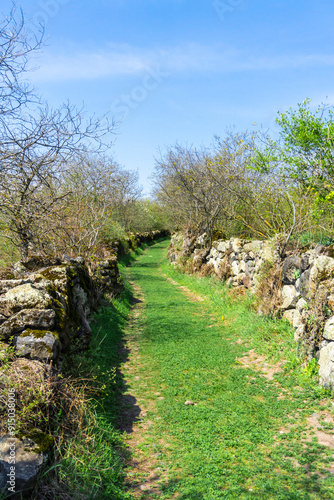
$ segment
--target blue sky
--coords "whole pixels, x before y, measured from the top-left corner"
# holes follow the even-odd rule
[[[50,104],[57,105],[68,99],[79,106],[84,103],[89,114],[110,112],[118,122],[112,153],[118,161],[128,169],[139,171],[141,183],[147,193],[150,188],[148,178],[153,169],[158,149],[178,142],[196,146],[209,145],[215,135],[223,136],[227,128],[235,127],[239,131],[251,130],[262,126],[274,131],[277,112],[294,106],[308,97],[315,106],[324,100],[334,105],[334,2],[329,0],[262,1],[255,0],[22,0],[20,4],[25,14],[27,23],[34,30],[40,21],[44,23],[47,43],[33,64],[39,68],[29,76]],[[2,13],[8,13],[11,1],[2,0]]]

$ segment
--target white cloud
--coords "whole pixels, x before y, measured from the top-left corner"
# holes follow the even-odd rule
[[[182,72],[195,72],[199,73],[212,72],[225,73],[251,71],[288,69],[318,66],[334,66],[334,55],[326,54],[302,54],[261,56],[242,50],[224,46],[208,46],[194,43],[178,47],[164,47],[153,50],[136,48],[126,45],[113,45],[96,52],[83,52],[75,50],[69,55],[60,54],[54,55],[48,54],[35,63],[40,67],[31,75],[33,81],[62,81],[90,79],[111,76],[135,75],[142,72],[147,68],[158,66],[169,73]]]

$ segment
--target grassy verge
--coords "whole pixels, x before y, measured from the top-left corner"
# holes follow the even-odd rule
[[[144,309],[145,325],[138,339],[140,347],[140,364],[122,368],[130,388],[149,410],[145,419],[150,424],[143,428],[138,450],[149,458],[155,456],[154,472],[160,479],[160,493],[142,493],[142,498],[211,500],[223,498],[234,499],[328,499],[334,496],[333,459],[331,449],[319,443],[315,430],[309,423],[313,415],[331,414],[330,394],[314,384],[314,367],[301,368],[296,357],[296,349],[288,323],[259,317],[250,308],[251,298],[238,300],[220,284],[209,278],[200,279],[181,274],[166,264],[166,243],[159,243],[146,251],[130,268],[131,278],[140,286],[145,297]],[[269,378],[255,366],[242,362],[253,349],[257,355],[265,354],[272,363],[285,359],[285,368]],[[189,290],[193,295],[165,278],[166,276]],[[333,432],[334,427],[332,422],[327,424],[327,432]],[[135,480],[145,483],[147,474]]]

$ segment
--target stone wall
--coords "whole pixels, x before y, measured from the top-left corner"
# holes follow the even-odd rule
[[[7,412],[8,393],[15,385],[20,386],[20,392],[29,391],[32,386],[44,388],[50,378],[50,369],[54,377],[58,377],[64,356],[71,349],[77,352],[84,351],[89,345],[92,333],[89,323],[90,316],[97,310],[100,296],[106,294],[113,295],[123,288],[116,257],[124,251],[118,241],[111,248],[105,251],[105,258],[99,262],[89,262],[87,266],[82,256],[75,259],[47,259],[36,256],[23,263],[19,262],[10,270],[3,272],[0,278],[0,387],[1,394],[0,405],[0,497],[3,492],[10,493],[7,474],[11,472],[11,454],[15,448],[15,478],[16,492],[21,491],[29,498],[30,492],[36,482],[39,473],[46,461],[54,439],[37,429],[20,437],[8,428]],[[140,245],[168,235],[164,230],[141,234],[131,235],[127,242],[127,249],[133,249]],[[16,393],[16,398],[23,396]],[[10,351],[11,356],[5,355]]]
[[[172,237],[169,255],[171,263],[190,261],[192,270],[211,272],[231,286],[247,289],[258,295],[262,292],[261,303],[257,311],[262,314],[269,309],[265,307],[270,301],[274,306],[273,313],[284,318],[293,325],[295,341],[300,344],[300,348],[306,358],[310,359],[315,356],[319,359],[319,368],[320,382],[325,386],[334,386],[334,247],[318,245],[313,248],[302,249],[298,252],[287,252],[283,259],[280,255],[275,241],[252,241],[235,238],[214,241],[210,247],[206,233],[195,239],[177,232]]]

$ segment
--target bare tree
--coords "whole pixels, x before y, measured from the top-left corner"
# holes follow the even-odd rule
[[[57,229],[52,233],[53,240],[57,236],[58,245],[62,243],[67,251],[83,254],[92,253],[101,242],[102,236],[108,239],[108,231],[116,222],[120,221],[122,226],[126,225],[123,215],[123,207],[137,196],[138,189],[128,180],[132,178],[132,173],[122,169],[119,164],[110,157],[86,152],[77,156],[69,162],[64,180],[61,186],[60,193],[64,193],[63,203],[61,203],[61,216],[58,220]]]
[[[5,116],[12,115],[30,101],[34,101],[38,100],[33,91],[23,80],[23,76],[27,69],[27,65],[30,54],[38,50],[41,46],[43,35],[42,27],[38,36],[28,35],[25,30],[25,20],[22,12],[13,4],[11,11],[0,23],[0,120]]]
[[[45,230],[49,226],[43,222],[51,219],[56,212],[60,201],[66,196],[65,192],[60,192],[59,188],[69,164],[69,160],[83,150],[99,151],[106,135],[112,130],[108,122],[104,123],[99,119],[85,119],[82,111],[67,104],[56,110],[50,110],[47,106],[39,108],[39,112],[34,115],[27,115],[15,119],[15,124],[3,122],[0,131],[0,211],[2,223],[2,235],[11,239],[14,244],[20,247],[22,260],[27,257],[29,248],[42,240],[41,227]]]
[[[210,173],[212,162],[212,156],[206,151],[183,147],[177,144],[174,148],[170,148],[165,155],[161,155],[156,161],[156,168],[154,179],[158,199],[168,206],[176,225],[184,225],[195,234],[206,232],[211,237],[216,223],[224,209],[224,197],[221,190]]]

